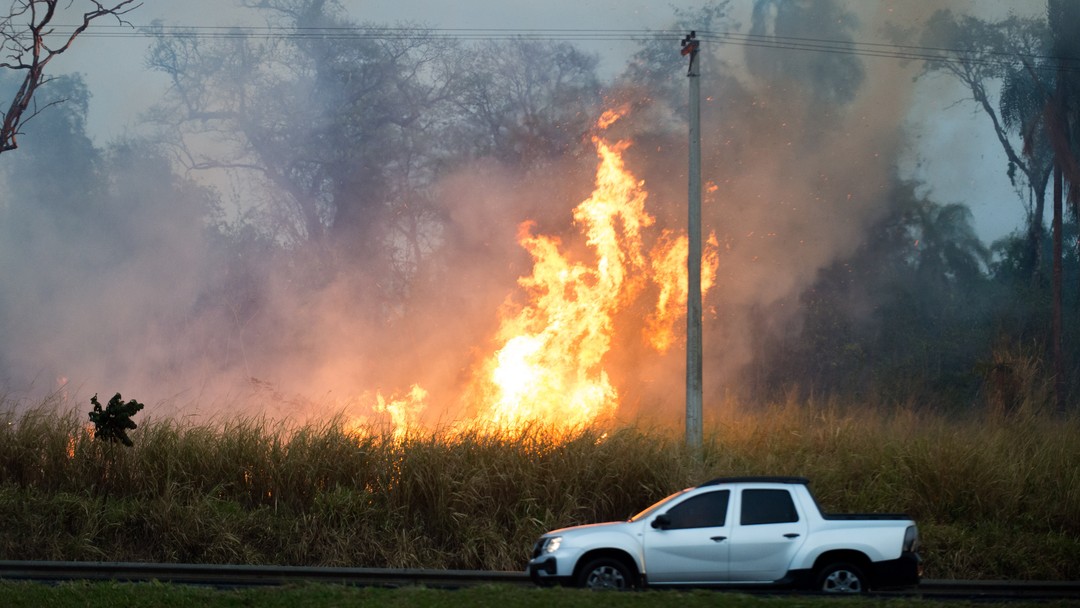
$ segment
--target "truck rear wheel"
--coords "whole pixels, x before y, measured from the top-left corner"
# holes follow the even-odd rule
[[[860,568],[848,562],[836,562],[827,565],[819,571],[815,588],[825,593],[844,594],[860,594],[866,591],[865,578]]]

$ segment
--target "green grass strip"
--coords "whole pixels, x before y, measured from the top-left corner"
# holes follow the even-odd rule
[[[975,606],[972,602],[923,600],[916,598],[848,598],[751,596],[737,593],[701,590],[687,591],[654,591],[634,593],[596,592],[561,588],[541,589],[495,585],[446,590],[411,587],[397,589],[363,588],[320,584],[229,590],[156,583],[90,583],[82,582],[48,585],[37,583],[0,581],[0,593],[4,606],[12,608],[73,608],[154,607],[229,608],[246,607],[275,608],[334,607],[487,608],[546,608],[554,605],[563,608],[654,608],[666,607],[689,608],[714,608],[720,604],[727,608],[814,607],[856,608],[866,606],[897,608],[916,606],[922,608]],[[1061,600],[1050,602],[1010,602],[1010,606],[1039,606],[1044,608],[1080,606],[1080,600]]]

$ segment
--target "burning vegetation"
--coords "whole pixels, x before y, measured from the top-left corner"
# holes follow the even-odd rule
[[[615,415],[620,399],[607,368],[619,317],[627,310],[651,309],[635,327],[623,327],[660,352],[674,344],[676,322],[685,318],[687,238],[665,230],[650,240],[648,233],[655,230],[655,219],[646,209],[647,193],[644,183],[629,172],[622,155],[632,143],[628,140],[609,141],[604,132],[627,112],[608,110],[601,115],[591,139],[598,158],[594,191],[573,210],[573,221],[587,247],[581,255],[574,256],[558,237],[538,235],[532,221],[519,227],[518,242],[531,255],[532,274],[519,278],[520,293],[509,296],[501,309],[494,350],[476,365],[466,392],[467,409],[474,412],[466,423],[512,432],[537,424],[549,427],[581,428]],[[375,411],[388,412],[395,427],[418,423],[428,393],[415,384],[408,396],[386,400],[380,393]],[[715,234],[704,254],[703,293],[712,285],[719,262]],[[655,300],[648,305],[641,302],[650,295]]]

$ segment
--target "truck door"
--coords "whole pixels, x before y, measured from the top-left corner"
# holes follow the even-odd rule
[[[657,528],[652,525],[645,526],[643,545],[646,575],[650,584],[669,583],[716,583],[727,579],[728,541],[731,528],[728,515],[731,490],[717,490],[692,496],[675,505],[665,512],[653,516],[650,523],[667,522]]]
[[[739,524],[733,527],[730,542],[730,580],[740,582],[772,582],[784,577],[794,556],[805,540],[808,529],[806,517],[801,516],[789,490],[783,489],[746,488],[739,491]]]

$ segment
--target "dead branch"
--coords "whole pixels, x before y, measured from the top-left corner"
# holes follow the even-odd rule
[[[8,14],[0,17],[0,68],[23,73],[22,80],[6,112],[2,113],[3,122],[0,126],[0,153],[16,149],[18,145],[17,137],[22,134],[22,126],[56,101],[39,108],[34,102],[34,95],[38,89],[49,81],[45,74],[45,69],[53,58],[67,51],[78,37],[96,20],[106,17],[114,17],[120,25],[132,27],[123,17],[143,4],[135,0],[124,0],[105,3],[99,0],[88,0],[89,10],[82,13],[81,22],[66,33],[59,33],[53,22],[59,7],[63,10],[70,9],[78,0],[67,0],[66,5],[60,6],[63,0],[14,0]],[[59,37],[60,44],[52,47],[48,41]]]

